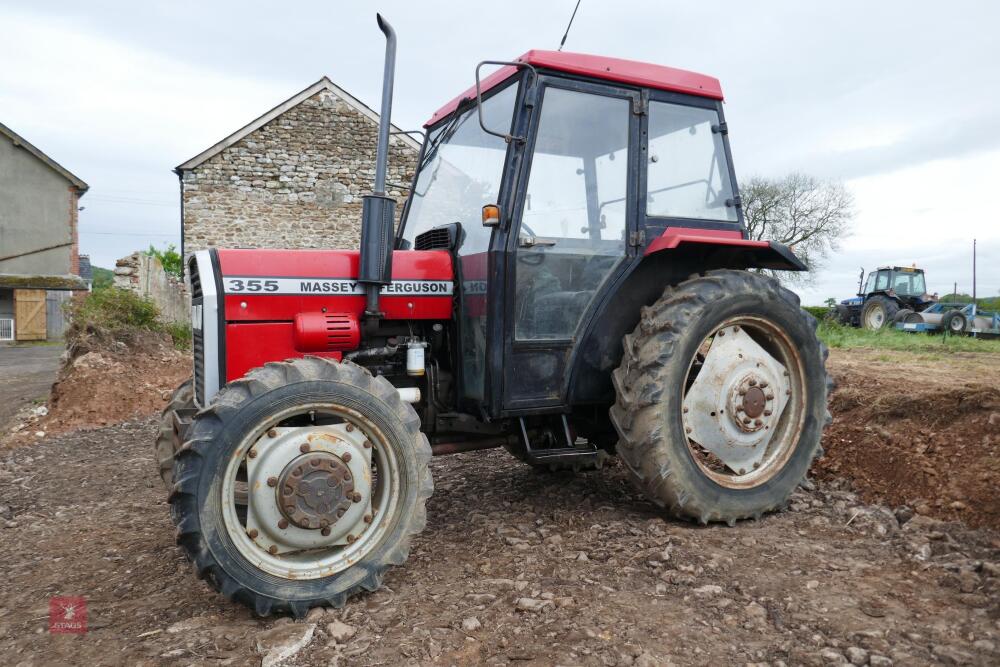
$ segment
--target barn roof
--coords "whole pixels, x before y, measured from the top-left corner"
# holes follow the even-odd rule
[[[14,146],[22,148],[34,156],[76,187],[81,195],[89,189],[88,184],[65,168],[32,144],[26,140],[4,124],[0,123],[0,134],[7,136],[12,142]]]
[[[349,93],[332,82],[329,78],[325,77],[285,101],[204,151],[174,169],[178,173],[193,169],[241,140],[292,108],[303,102],[322,90],[326,90],[331,92],[361,114],[378,124],[380,115]],[[394,126],[391,126],[391,131],[400,133],[395,135],[414,150],[420,150],[420,143]]]

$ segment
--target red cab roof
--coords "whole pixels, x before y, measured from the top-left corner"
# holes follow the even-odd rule
[[[720,82],[716,78],[684,70],[658,65],[608,57],[555,51],[531,50],[515,60],[537,67],[637,86],[695,95],[719,100],[723,99]],[[476,90],[473,86],[443,106],[425,124],[426,128],[454,112],[463,100],[475,98]],[[481,88],[484,93],[504,81],[515,73],[516,67],[504,66],[481,81]]]

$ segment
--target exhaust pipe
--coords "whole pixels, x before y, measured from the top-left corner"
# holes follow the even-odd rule
[[[366,318],[379,318],[383,315],[379,310],[379,294],[381,286],[391,283],[391,268],[393,232],[396,201],[385,195],[385,184],[387,171],[396,43],[394,28],[378,13],[376,22],[386,38],[385,59],[382,96],[377,145],[374,190],[372,194],[363,197],[362,221],[358,281],[365,286],[366,298]]]

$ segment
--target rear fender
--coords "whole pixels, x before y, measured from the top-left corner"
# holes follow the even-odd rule
[[[666,252],[696,257],[705,270],[722,268],[737,269],[749,269],[753,268],[792,271],[805,271],[809,268],[785,245],[772,241],[744,239],[740,230],[721,230],[669,227],[660,235],[650,240],[642,253],[647,256]]]

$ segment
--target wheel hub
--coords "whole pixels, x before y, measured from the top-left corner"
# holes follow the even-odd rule
[[[256,545],[272,556],[305,550],[352,544],[370,527],[374,515],[372,505],[373,498],[372,445],[365,433],[348,423],[324,426],[292,427],[274,427],[255,442],[246,459],[248,498],[246,524],[247,533]]]
[[[280,476],[276,491],[279,510],[291,523],[301,528],[314,530],[326,528],[334,524],[344,515],[356,498],[360,499],[360,494],[355,495],[353,476],[347,465],[340,457],[324,452],[304,454],[289,463]]]
[[[683,403],[683,422],[687,438],[716,457],[733,472],[742,475],[755,470],[764,459],[769,444],[790,396],[790,386],[786,368],[739,326],[721,327],[713,339],[696,378],[686,393]]]

